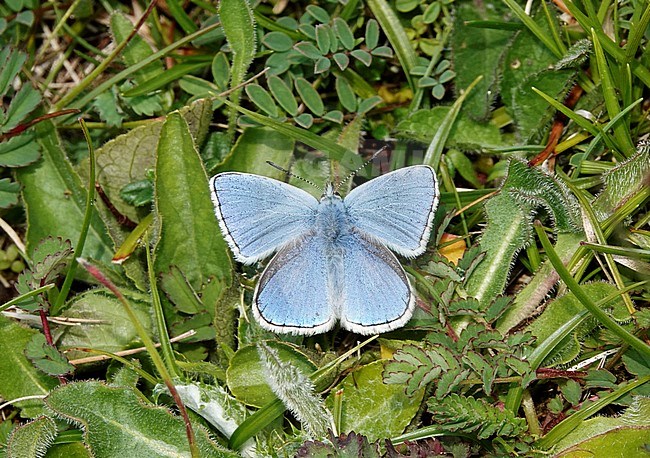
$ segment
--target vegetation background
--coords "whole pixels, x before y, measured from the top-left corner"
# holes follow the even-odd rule
[[[0,454],[7,457],[312,456],[646,456],[650,454],[649,234],[650,160],[649,148],[650,6],[643,0],[485,1],[454,0],[246,1],[5,0],[0,6],[0,244],[0,356]],[[246,268],[234,263],[218,228],[207,184],[208,176],[230,169],[287,179],[286,174],[265,164],[268,159],[317,184],[347,176],[384,144],[391,146],[342,190],[398,167],[423,163],[437,169],[442,200],[427,254],[404,264],[419,297],[415,315],[405,328],[365,340],[341,330],[307,338],[265,332],[250,316],[250,299],[262,264]],[[308,184],[291,177],[288,182],[314,193]]]

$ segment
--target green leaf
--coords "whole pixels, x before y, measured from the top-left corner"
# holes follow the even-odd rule
[[[40,157],[39,146],[31,133],[22,133],[24,134],[13,137],[6,141],[0,143],[0,166],[5,167],[22,167],[34,163]]]
[[[367,52],[363,50],[359,49],[354,49],[350,54],[360,62],[366,66],[368,67],[371,65],[372,61],[372,56]]]
[[[501,30],[473,27],[466,25],[466,21],[481,20],[504,20],[503,14],[504,8],[498,3],[492,8],[483,7],[478,9],[472,2],[461,2],[456,7],[455,19],[450,43],[454,59],[454,67],[457,74],[456,81],[457,91],[465,88],[479,76],[484,76],[464,102],[462,111],[475,119],[484,120],[488,117],[495,99],[498,94],[497,87],[502,55],[513,32]]]
[[[484,148],[496,148],[504,146],[499,128],[490,123],[480,123],[471,119],[462,112],[453,124],[446,142],[447,147],[465,150],[480,150]],[[434,133],[441,127],[444,120],[451,108],[439,106],[431,109],[419,110],[398,124],[397,129],[401,135],[426,143],[431,142]]]
[[[43,457],[54,440],[57,434],[57,427],[55,422],[51,417],[42,416],[32,421],[14,428],[7,444],[6,455],[7,458],[15,458],[30,457],[39,458]]]
[[[189,456],[189,451],[184,422],[180,417],[174,416],[166,409],[143,401],[141,396],[133,388],[111,387],[95,381],[70,383],[52,391],[45,402],[58,416],[82,427],[84,432],[84,441],[94,456],[152,457],[157,456]],[[195,426],[197,444],[202,457],[237,457],[235,453],[222,448],[212,441],[204,428]]]
[[[155,75],[141,82],[136,86],[125,91],[123,91],[122,96],[128,98],[142,96],[149,94],[166,86],[169,84],[178,80],[184,76],[206,67],[208,63],[202,62],[196,63],[185,63],[176,65],[160,74]]]
[[[61,348],[92,348],[115,353],[130,348],[142,345],[135,328],[123,306],[113,294],[104,289],[95,289],[76,295],[61,315],[62,317],[89,320],[77,326],[71,326],[59,325],[54,328],[53,335]],[[127,291],[123,290],[139,320],[147,330],[152,329],[152,322],[150,301],[147,295],[133,291]],[[88,356],[86,352],[72,351],[67,353],[68,357],[72,359]]]
[[[306,129],[309,129],[313,124],[314,119],[312,115],[308,113],[303,113],[298,116],[295,117],[294,120],[297,124]]]
[[[206,174],[200,157],[194,146],[192,135],[186,122],[177,111],[168,116],[162,128],[157,151],[155,189],[156,212],[158,220],[159,236],[155,249],[155,268],[157,273],[166,272],[173,266],[177,266],[196,291],[212,277],[229,286],[232,280],[232,268],[225,241],[221,236],[210,195]]]
[[[371,19],[366,22],[365,37],[366,47],[367,45],[369,49],[373,50],[377,47],[379,39],[379,25],[375,19]]]
[[[40,92],[36,91],[30,84],[24,84],[20,90],[14,95],[7,109],[0,131],[6,132],[14,128],[20,123],[37,107],[41,100]]]
[[[0,208],[6,209],[17,204],[19,196],[20,189],[20,185],[9,178],[0,179]]]
[[[335,457],[348,458],[358,457],[369,458],[380,458],[379,443],[369,443],[367,438],[350,431],[350,434],[340,434],[336,436],[332,433],[330,433],[327,441],[317,441],[311,440],[304,443],[296,452],[296,456],[302,457],[325,458]],[[423,454],[418,456],[427,456]]]
[[[327,54],[330,50],[331,41],[330,36],[330,27],[324,24],[320,24],[322,25],[317,25],[315,29],[316,33],[316,43],[322,54]]]
[[[347,80],[340,76],[336,76],[335,86],[340,102],[345,109],[350,112],[355,112],[357,107],[357,99],[355,94],[351,86]]]
[[[26,396],[37,395],[45,395],[53,388],[58,385],[58,381],[54,378],[47,376],[36,369],[24,355],[25,347],[37,331],[19,325],[0,314],[0,354],[4,357],[0,358],[0,395],[3,399],[11,400]],[[13,404],[21,410],[21,415],[26,418],[34,417],[43,412],[42,401],[37,399],[31,399]]]
[[[413,48],[410,40],[399,19],[391,7],[386,0],[369,0],[367,4],[383,30],[395,52],[408,81],[411,89],[415,90],[415,83],[411,75],[411,69],[417,65],[417,56]]]
[[[420,2],[417,0],[396,0],[395,5],[396,9],[400,12],[405,13],[412,11],[418,6]]]
[[[293,44],[293,39],[283,32],[274,31],[268,33],[262,38],[262,42],[265,46],[274,51],[281,52],[287,51],[292,48]]]
[[[315,391],[315,387],[309,376],[313,371],[304,372],[289,361],[282,360],[278,351],[264,342],[260,342],[257,346],[260,359],[264,365],[267,382],[275,394],[291,412],[296,419],[300,421],[303,428],[311,437],[322,437],[335,425],[331,412],[326,409],[321,397]]]
[[[169,272],[161,274],[161,281],[160,286],[174,306],[180,311],[187,314],[195,314],[206,310],[200,299],[180,270],[176,266],[172,266]]]
[[[348,67],[350,61],[348,56],[344,53],[337,53],[333,55],[333,58],[338,67],[343,71]]]
[[[147,42],[137,34],[130,39],[122,54],[127,66],[132,66],[151,56],[153,52],[151,48]],[[123,42],[132,32],[134,27],[130,20],[125,17],[121,12],[117,11],[111,15],[110,20],[111,31],[114,36],[117,43]],[[162,61],[158,60],[148,64],[134,73],[132,77],[137,83],[141,83],[147,80],[161,75],[164,71]]]
[[[338,110],[333,110],[328,112],[323,116],[323,120],[324,119],[340,124],[344,121],[344,116],[342,112]]]
[[[342,403],[341,432],[354,431],[367,437],[371,441],[397,436],[401,434],[417,413],[424,395],[424,390],[418,390],[411,395],[405,394],[403,385],[391,385],[383,383],[382,376],[384,361],[376,361],[352,372],[332,390],[325,403],[332,409],[336,392],[342,390]]]
[[[74,366],[70,364],[63,354],[59,352],[56,348],[48,344],[45,339],[45,336],[39,333],[34,335],[30,341],[26,346],[25,350],[25,354],[36,367],[48,375],[59,376],[70,374],[74,371]]]
[[[314,66],[314,73],[316,74],[320,74],[325,72],[329,70],[331,66],[331,60],[325,57],[320,57],[316,62]]]
[[[285,173],[269,165],[266,161],[269,160],[284,168],[290,168],[295,142],[285,135],[269,128],[256,127],[246,129],[240,137],[224,161],[212,172],[216,173],[228,171],[234,171],[250,173],[266,176],[280,180],[285,179]]]
[[[16,170],[17,179],[23,186],[23,199],[26,205],[28,226],[27,233],[27,248],[30,256],[39,241],[49,236],[60,237],[77,243],[82,226],[87,198],[86,191],[62,149],[60,141],[51,122],[46,120],[36,126],[36,137],[41,150],[42,159],[36,163]],[[109,262],[112,257],[113,245],[105,225],[95,207],[93,210],[88,234],[82,256],[91,259]],[[47,187],[42,186],[47,182]]]
[[[270,94],[260,85],[252,83],[245,86],[245,90],[251,101],[267,114],[272,117],[278,117],[278,110]]]
[[[470,396],[462,397],[456,394],[452,394],[441,400],[431,398],[427,403],[429,412],[433,415],[433,421],[446,431],[452,432],[461,431],[465,434],[474,433],[478,439],[483,440],[495,437],[516,437],[525,433],[527,426],[525,419],[516,417],[512,412],[489,404],[484,399],[476,399]]]
[[[261,407],[276,399],[276,395],[269,386],[266,366],[262,363],[256,345],[249,345],[240,348],[230,360],[227,372],[227,384],[230,391],[239,401],[252,406]],[[281,361],[289,363],[303,373],[310,375],[317,369],[314,363],[296,347],[286,343],[271,341],[266,343],[277,352]]]
[[[220,52],[214,55],[211,67],[211,70],[215,85],[222,91],[225,91],[228,87],[228,83],[230,80],[230,64],[224,52]]]
[[[380,57],[389,59],[394,57],[394,54],[391,48],[387,46],[379,46],[371,51],[372,56]]]
[[[339,17],[336,17],[333,22],[333,28],[342,45],[343,45],[345,49],[350,50],[354,49],[355,43],[354,36],[352,31],[345,20]]]
[[[310,42],[303,41],[298,43],[294,45],[294,49],[307,58],[315,60],[320,58],[323,54],[319,49]]]
[[[379,96],[375,96],[362,100],[359,104],[357,111],[360,114],[364,114],[366,113],[383,102],[383,99]]]
[[[123,201],[120,195],[123,188],[131,183],[145,179],[148,171],[154,170],[156,155],[156,149],[162,126],[164,121],[159,120],[134,129],[109,141],[96,151],[97,173],[97,181],[102,187],[107,197],[120,213],[128,217],[133,221],[140,221],[140,216],[135,208]],[[212,115],[212,102],[207,99],[201,99],[181,109],[181,113],[189,125],[192,134],[198,145],[203,142],[207,134]],[[80,163],[78,171],[85,178],[88,172],[88,162],[85,160]]]
[[[292,91],[290,87],[280,78],[277,76],[270,76],[266,81],[273,96],[283,109],[292,116],[296,116],[298,112],[298,106]]]
[[[101,119],[106,122],[109,127],[116,127],[120,126],[124,118],[124,115],[119,105],[115,95],[112,91],[107,91],[97,96],[92,102],[92,105],[99,114]]]
[[[314,5],[308,5],[306,8],[306,12],[315,19],[320,22],[324,24],[330,22],[330,17],[326,10],[318,6]]]
[[[153,196],[154,192],[153,183],[151,179],[145,179],[130,183],[120,190],[120,197],[127,203],[136,207],[141,207],[146,205],[150,205],[153,201]]]
[[[4,97],[7,92],[12,86],[13,81],[20,71],[27,58],[27,54],[18,51],[9,46],[5,46],[0,51],[0,98]]]
[[[295,86],[298,93],[307,107],[317,116],[322,116],[325,110],[324,105],[319,93],[313,87],[305,78],[300,77],[295,79]]]
[[[441,12],[441,6],[439,2],[434,2],[429,4],[424,12],[422,17],[422,21],[426,24],[431,24],[437,20]]]

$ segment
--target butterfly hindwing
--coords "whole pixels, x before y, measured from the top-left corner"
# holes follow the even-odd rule
[[[233,172],[226,172],[214,176],[210,182],[212,197],[222,231],[238,261],[249,264],[265,258],[288,242],[301,236],[312,228],[319,202],[308,193],[300,189],[270,178],[249,174]]]
[[[329,331],[337,320],[328,293],[328,267],[322,238],[308,235],[282,248],[270,262],[264,271],[256,288],[253,300],[253,312],[259,323],[266,329],[276,332],[292,333],[309,335]]]
[[[429,238],[433,216],[439,200],[435,173],[431,167],[420,165],[396,170],[367,182],[351,191],[344,201],[351,221],[354,227],[376,239],[398,254],[408,257],[415,257],[424,252]]]
[[[410,319],[414,306],[414,297],[406,275],[395,255],[382,245],[358,233],[354,233],[345,245],[345,254],[343,258],[343,296],[342,309],[339,313],[342,327],[357,333],[367,335],[387,332],[402,326]]]

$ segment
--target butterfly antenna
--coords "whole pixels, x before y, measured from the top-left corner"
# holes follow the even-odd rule
[[[288,175],[302,181],[311,185],[317,189],[323,191],[323,189],[310,180],[304,178],[295,174],[284,168],[276,164],[271,161],[266,161],[269,165],[279,170],[284,172]]]
[[[364,168],[369,164],[379,155],[383,152],[389,150],[387,144],[377,151],[366,161],[356,169],[349,174],[346,178],[337,184],[336,189],[337,190],[350,179],[356,175],[360,170]]]

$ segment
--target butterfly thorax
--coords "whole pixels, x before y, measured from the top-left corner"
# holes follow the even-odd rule
[[[320,233],[326,241],[334,243],[339,242],[341,238],[350,234],[350,226],[349,219],[346,208],[341,197],[334,193],[328,193],[326,192],[321,199],[318,208],[318,212],[316,216],[316,224]]]

